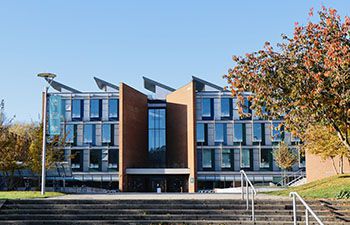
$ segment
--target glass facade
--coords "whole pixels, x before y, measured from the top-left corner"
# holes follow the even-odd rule
[[[102,161],[102,154],[101,150],[92,149],[94,150],[90,150],[90,158],[89,171],[93,171],[91,172],[97,171],[95,172],[101,171],[102,167],[101,163]]]
[[[254,123],[253,126],[253,142],[262,142],[262,128],[263,124],[261,123]]]
[[[210,149],[203,149],[202,152],[202,167],[204,170],[209,169],[213,169],[213,157],[212,150]]]
[[[221,144],[219,143],[224,144],[226,143],[226,124],[222,123],[216,123],[215,126],[215,142]]]
[[[102,142],[105,143],[111,143],[111,125],[109,124],[103,124],[102,127]]]
[[[111,171],[117,171],[118,169],[119,156],[119,152],[118,149],[109,149],[108,152],[108,170]]]
[[[274,122],[276,123],[272,123],[271,130],[272,128],[272,140],[276,142],[282,141],[283,139],[283,127],[280,127],[280,123]]]
[[[205,124],[201,123],[197,123],[196,133],[197,137],[197,142],[205,142]]]
[[[73,172],[83,171],[83,151],[81,150],[71,150],[71,167]]]
[[[249,169],[251,166],[251,153],[250,149],[242,149],[241,152],[241,168],[244,168]]]
[[[233,139],[234,142],[243,142],[243,124],[241,123],[235,123],[233,127],[234,127],[233,134],[234,134]]]
[[[272,165],[272,149],[260,149],[260,168],[270,169]]]
[[[74,99],[73,98],[71,107],[72,109],[72,120],[82,120],[83,116],[83,100],[81,99]]]
[[[148,111],[148,149],[149,161],[152,167],[166,167],[166,108],[150,108]]]
[[[202,101],[202,117],[207,118],[211,118],[213,116],[212,113],[212,99],[208,98],[203,98]]]
[[[94,124],[85,124],[84,127],[84,143],[87,144],[95,145],[96,137],[96,128]]]
[[[100,120],[102,116],[102,100],[98,99],[91,99],[90,102],[90,119],[95,120]]]
[[[222,152],[222,166],[221,164],[222,169],[233,169],[232,166],[233,161],[232,159],[231,150],[229,149],[223,149]]]
[[[119,115],[118,111],[119,113],[119,100],[117,99],[109,99],[109,108],[108,106],[109,112],[109,119],[112,120],[118,120]]]
[[[238,107],[238,101],[235,97],[232,101],[233,115],[233,119],[235,120],[239,120],[240,118]]]
[[[67,124],[66,126],[65,135],[66,143],[74,143],[74,125],[72,124]]]
[[[231,116],[232,106],[232,102],[231,98],[222,98],[221,101],[221,118],[225,119],[229,119]]]

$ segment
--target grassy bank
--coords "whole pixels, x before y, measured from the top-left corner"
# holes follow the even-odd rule
[[[321,198],[336,199],[337,197],[346,198],[344,195],[340,197],[340,193],[350,193],[350,174],[343,175],[339,175],[312,182],[296,187],[291,187],[281,191],[267,192],[267,194],[275,195],[280,196],[288,196],[290,192],[296,192],[304,198],[310,198],[314,199],[317,198]]]
[[[62,193],[54,192],[48,192],[43,196],[39,193],[41,192],[33,191],[0,191],[0,199],[23,199],[42,198],[46,198],[59,196],[63,195]]]

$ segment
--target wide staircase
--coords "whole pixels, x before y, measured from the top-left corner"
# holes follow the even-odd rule
[[[44,199],[42,200],[9,200],[0,202],[0,224],[56,224],[54,225],[69,224],[223,224],[254,224],[251,220],[251,211],[246,209],[246,202],[241,200],[56,200]],[[255,210],[256,224],[293,224],[292,200],[255,200]],[[316,214],[317,214],[324,224],[350,224],[350,201],[306,201]],[[298,224],[304,224],[305,216],[305,211],[303,206],[299,204],[297,206],[298,212],[297,216]],[[317,224],[310,215],[310,224]]]

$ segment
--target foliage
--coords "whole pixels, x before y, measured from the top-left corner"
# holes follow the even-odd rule
[[[288,148],[288,145],[283,142],[281,142],[278,148],[273,154],[274,154],[274,158],[276,162],[276,163],[281,169],[286,170],[291,169],[294,164],[298,162],[298,156],[292,152],[292,150]]]
[[[305,134],[303,136],[303,140],[304,142],[303,147],[304,151],[320,156],[323,160],[330,159],[332,160],[334,169],[337,174],[339,173],[343,173],[343,158],[349,158],[350,154],[347,149],[339,139],[333,127],[329,126],[316,125],[312,126],[310,125],[306,130]],[[334,160],[338,155],[339,157],[340,167],[340,171],[338,172],[336,168]]]
[[[33,137],[31,144],[29,148],[29,156],[28,165],[31,170],[35,173],[40,174],[41,172],[42,153],[43,133],[43,126],[41,123],[40,125],[35,127],[33,131],[32,137]],[[51,169],[54,164],[62,159],[62,148],[60,147],[64,146],[65,141],[65,137],[60,137],[56,136],[54,137],[48,138],[46,149],[46,169]]]
[[[283,41],[277,45],[277,51],[267,42],[262,50],[248,54],[244,57],[232,57],[236,64],[225,77],[233,94],[239,99],[239,109],[243,107],[245,91],[255,93],[248,97],[252,103],[251,108],[259,115],[272,119],[284,114],[285,128],[295,135],[302,136],[309,124],[331,126],[336,133],[339,139],[350,153],[350,37],[349,33],[350,27],[350,17],[340,18],[335,9],[322,7],[318,14],[319,18],[316,22],[312,22],[313,10],[310,11],[310,18],[307,24],[302,27],[296,22],[293,36],[282,35]]]
[[[341,196],[339,194],[346,192],[350,192],[350,177],[349,173],[344,175],[339,175],[326,178],[308,183],[300,186],[287,188],[286,190],[268,192],[268,194],[280,196],[288,196],[290,192],[296,192],[304,198],[325,198],[334,199]]]
[[[55,197],[64,195],[64,194],[56,192],[46,192],[44,196],[39,192],[29,191],[0,191],[0,199],[25,199],[38,198],[42,198]]]

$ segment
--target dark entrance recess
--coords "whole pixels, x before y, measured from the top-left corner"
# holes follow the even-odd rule
[[[128,175],[128,191],[131,192],[156,192],[157,186],[161,187],[162,192],[188,192],[188,175],[150,175],[146,176],[140,175]]]

